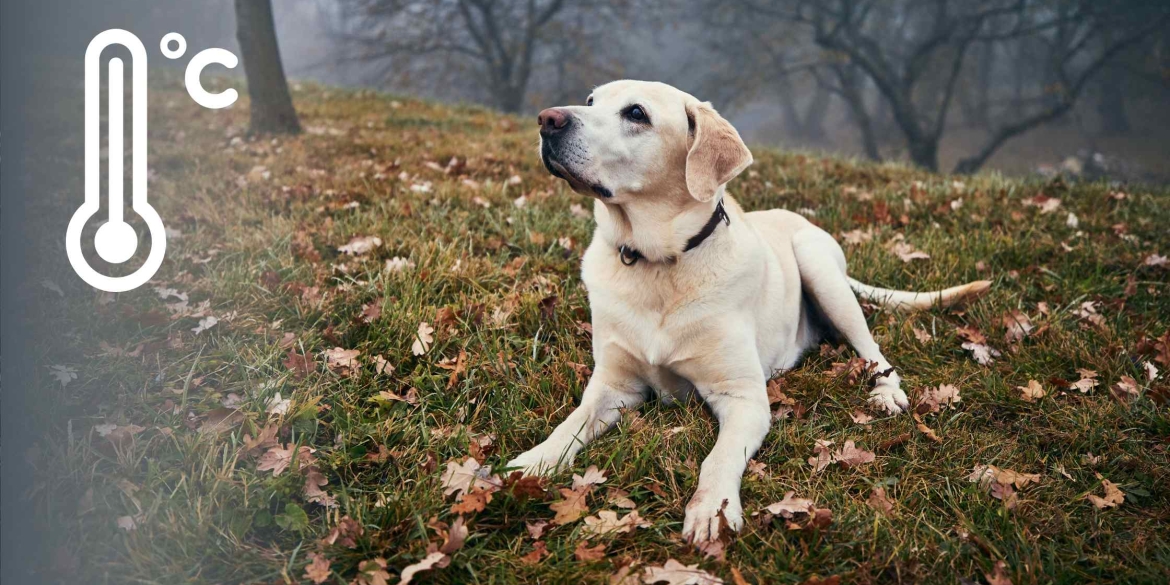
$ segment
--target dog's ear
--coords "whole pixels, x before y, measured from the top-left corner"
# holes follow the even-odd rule
[[[686,161],[686,183],[691,196],[701,201],[709,201],[721,186],[733,179],[753,162],[752,155],[733,126],[716,112],[709,102],[696,102],[687,105],[686,109],[689,127],[689,140],[690,144]]]

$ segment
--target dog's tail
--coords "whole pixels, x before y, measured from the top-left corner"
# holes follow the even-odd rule
[[[962,301],[975,298],[989,290],[992,282],[986,280],[976,281],[938,291],[922,292],[893,290],[876,287],[848,278],[851,288],[861,297],[889,308],[900,310],[925,309],[934,306],[947,307]]]

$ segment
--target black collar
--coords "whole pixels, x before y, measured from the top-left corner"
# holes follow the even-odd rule
[[[701,230],[687,241],[684,253],[697,247],[712,234],[722,221],[730,226],[730,219],[724,207],[722,199],[717,204],[713,214]],[[640,252],[626,245],[622,245],[618,249],[620,261],[627,266],[632,266],[644,257]]]

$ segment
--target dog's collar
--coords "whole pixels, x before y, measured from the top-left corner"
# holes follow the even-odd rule
[[[704,242],[715,230],[721,221],[730,226],[730,219],[721,200],[717,204],[713,214],[701,230],[687,241],[684,252],[690,251]],[[645,257],[637,250],[627,245],[623,245],[618,248],[619,257],[622,263],[627,266],[632,266]]]

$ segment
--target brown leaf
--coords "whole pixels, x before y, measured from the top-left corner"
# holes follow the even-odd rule
[[[430,553],[423,559],[417,563],[405,567],[401,570],[399,585],[405,585],[409,584],[417,573],[431,569],[448,559],[447,555],[441,552],[436,551]]]
[[[833,454],[834,461],[848,467],[852,467],[870,463],[875,460],[875,453],[857,448],[852,440],[847,440],[842,448]]]
[[[531,552],[521,557],[520,561],[526,564],[536,564],[540,562],[542,558],[548,555],[546,542],[539,541],[534,543],[534,547]]]
[[[852,420],[857,424],[866,425],[873,421],[873,417],[864,412],[860,410],[854,410],[852,414],[850,415]]]
[[[544,520],[539,520],[533,523],[526,523],[526,529],[533,540],[539,540],[549,529],[550,523]]]
[[[362,305],[361,321],[367,324],[371,324],[382,316],[382,309],[383,299],[380,297],[371,302]]]
[[[272,447],[278,445],[276,438],[279,427],[274,424],[270,424],[261,429],[256,438],[252,438],[249,434],[244,434],[244,443],[239,452],[242,455],[255,455]]]
[[[805,498],[794,498],[795,491],[788,491],[781,501],[768,505],[764,509],[773,515],[777,515],[787,519],[791,519],[797,514],[811,514],[815,508],[815,504],[813,500]]]
[[[322,539],[322,543],[329,545],[337,545],[352,549],[357,547],[356,539],[361,537],[364,533],[364,529],[359,523],[348,516],[344,516],[325,538]]]
[[[1122,403],[1130,401],[1138,397],[1140,394],[1139,386],[1135,379],[1124,374],[1117,383],[1110,387],[1110,392],[1115,399]]]
[[[917,429],[925,435],[929,439],[937,443],[941,443],[942,439],[936,433],[936,432],[925,424],[918,412],[913,412],[912,415],[916,423]]]
[[[260,458],[257,463],[257,471],[267,471],[271,470],[273,477],[277,477],[287,469],[291,463],[295,450],[291,445],[285,445],[284,447],[276,446],[269,448]]]
[[[668,559],[663,566],[649,566],[644,569],[643,583],[650,585],[657,583],[664,582],[670,585],[722,585],[723,581],[717,577],[698,568],[699,564],[685,565],[674,559]]]
[[[884,487],[877,486],[873,488],[867,501],[867,505],[876,511],[887,516],[892,515],[894,511],[894,503],[887,496]]]
[[[592,485],[599,485],[605,482],[607,478],[594,464],[586,469],[584,476],[574,474],[572,477],[573,482],[571,488],[575,491],[585,489],[592,489]]]
[[[636,503],[628,497],[629,493],[623,490],[616,488],[610,488],[607,492],[607,502],[619,508],[628,509],[632,509],[636,508]]]
[[[462,495],[457,498],[457,503],[452,506],[451,511],[454,514],[465,514],[483,511],[485,507],[492,499],[492,490],[485,490],[481,488],[473,488],[472,490]]]
[[[469,534],[469,531],[462,516],[458,516],[451,525],[448,532],[444,536],[444,541],[439,550],[448,555],[452,554],[462,548]]]
[[[1006,330],[1005,339],[1010,343],[1019,341],[1030,334],[1034,328],[1028,316],[1017,309],[1010,311],[1002,316],[1001,320]]]
[[[1086,497],[1097,509],[1114,508],[1124,502],[1125,494],[1116,485],[1097,473],[1096,477],[1101,480],[1105,493],[1104,497],[1100,497],[1089,493]]]
[[[447,388],[449,390],[454,387],[458,380],[460,375],[466,371],[467,351],[461,350],[456,358],[452,359],[445,359],[439,362],[438,366],[452,371],[448,381]]]
[[[1016,386],[1021,392],[1021,398],[1027,402],[1033,402],[1045,396],[1046,392],[1037,380],[1030,380],[1026,386]]]
[[[312,357],[307,354],[298,354],[294,349],[290,347],[283,364],[287,369],[293,372],[295,379],[300,380],[315,370],[315,363]]]
[[[588,488],[577,490],[565,488],[560,488],[559,490],[564,499],[550,504],[550,509],[557,513],[552,522],[556,525],[563,525],[575,522],[581,518],[584,513],[588,511],[588,507],[585,501],[586,496],[589,492]]]
[[[584,519],[585,526],[583,530],[586,534],[597,535],[603,535],[613,533],[631,533],[637,528],[644,528],[651,527],[650,523],[641,518],[636,510],[632,510],[619,520],[615,511],[602,510],[595,516],[589,516]]]
[[[325,582],[331,576],[330,567],[330,561],[324,557],[324,555],[318,552],[313,552],[308,555],[311,562],[306,566],[304,577],[315,584],[319,585]]]
[[[491,466],[482,466],[473,458],[468,457],[461,465],[452,460],[447,463],[447,469],[442,476],[441,480],[445,497],[456,493],[463,494],[475,488],[485,490],[498,491],[502,484],[498,476],[490,474]]]
[[[326,365],[328,369],[343,376],[349,376],[355,374],[360,367],[360,362],[358,358],[361,354],[360,350],[353,349],[349,350],[339,347],[335,347],[322,353],[326,360]]]
[[[590,562],[600,560],[606,557],[605,552],[606,546],[604,543],[591,547],[587,541],[580,541],[573,553],[577,561]]]
[[[521,499],[530,497],[535,498],[541,498],[545,497],[545,488],[546,478],[538,476],[524,476],[522,471],[514,471],[509,476],[506,482],[510,487],[514,496]]]
[[[985,577],[988,581],[988,585],[1012,585],[1012,582],[1006,571],[1007,567],[1006,563],[1001,560],[995,563],[990,574],[985,573]]]

